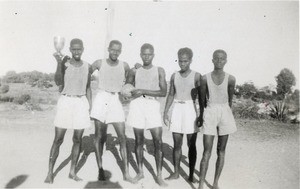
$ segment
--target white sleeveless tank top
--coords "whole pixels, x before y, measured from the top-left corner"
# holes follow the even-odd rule
[[[175,72],[174,83],[176,92],[175,95],[175,99],[178,100],[186,101],[188,100],[192,100],[191,93],[191,91],[194,87],[195,89],[195,76],[196,72],[192,70],[188,76],[186,78],[182,77],[180,73],[179,72]]]
[[[149,69],[145,69],[142,67],[138,68],[136,72],[135,79],[135,86],[137,89],[154,90],[160,90],[159,84],[159,80],[158,67],[154,66],[153,67]]]
[[[89,68],[89,64],[83,61],[82,60],[83,64],[79,67],[74,66],[68,62],[64,65],[67,67],[65,71],[64,78],[64,87],[62,92],[61,93],[61,94],[72,95],[85,95],[86,93],[86,89],[88,77]]]
[[[223,81],[220,85],[216,85],[213,81],[211,75],[211,73],[207,73],[209,74],[206,74],[207,82],[209,93],[208,105],[209,104],[223,104],[228,103],[228,82],[229,74],[227,73],[225,73],[225,76]]]
[[[98,89],[103,90],[110,92],[120,92],[123,85],[124,85],[125,79],[125,74],[124,63],[121,61],[120,60],[116,66],[110,66],[107,62],[106,60],[102,60],[101,63],[101,67],[99,71]]]

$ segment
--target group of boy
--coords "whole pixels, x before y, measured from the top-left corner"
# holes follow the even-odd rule
[[[91,66],[80,58],[84,49],[82,39],[73,39],[70,43],[70,51],[73,58],[63,57],[53,54],[57,61],[57,69],[55,75],[55,82],[60,88],[61,95],[57,105],[57,113],[54,121],[55,129],[55,136],[50,153],[48,174],[45,183],[53,183],[54,178],[53,171],[54,165],[59,153],[60,146],[63,142],[64,136],[67,129],[74,129],[69,178],[78,181],[82,180],[77,175],[75,169],[79,156],[82,137],[85,128],[89,127],[91,117],[95,123],[95,137],[94,141],[96,158],[98,167],[98,180],[106,180],[104,172],[102,158],[104,145],[107,139],[107,124],[112,124],[117,134],[120,144],[120,152],[123,163],[123,180],[135,183],[144,178],[143,166],[144,152],[143,148],[144,142],[144,130],[150,130],[153,139],[154,151],[157,172],[156,181],[160,186],[167,186],[162,177],[163,154],[162,147],[162,121],[160,109],[160,102],[156,99],[167,96],[167,85],[164,68],[153,65],[154,47],[147,43],[143,44],[140,50],[140,54],[143,64],[131,69],[127,63],[118,59],[122,49],[122,43],[116,40],[111,41],[108,48],[109,55],[107,59],[96,60]],[[170,81],[170,87],[163,115],[163,120],[173,135],[174,146],[173,153],[174,172],[166,180],[179,179],[180,160],[182,155],[182,141],[185,133],[187,137],[189,166],[189,181],[194,182],[194,173],[197,155],[196,148],[196,141],[200,126],[203,131],[203,141],[204,149],[200,167],[199,189],[203,188],[213,144],[214,136],[218,134],[218,141],[217,152],[218,156],[213,187],[218,189],[218,181],[224,164],[225,150],[229,134],[236,131],[235,122],[230,107],[231,107],[235,81],[234,77],[224,72],[223,68],[227,62],[227,53],[223,50],[216,50],[213,54],[214,71],[203,76],[190,68],[193,56],[192,50],[188,48],[181,48],[178,52],[178,62],[180,70],[172,74]],[[125,120],[127,125],[133,127],[135,138],[135,151],[138,168],[137,175],[132,179],[129,174],[129,166],[126,143],[125,126]],[[134,86],[130,93],[129,113],[126,120],[120,97],[124,84]],[[98,69],[98,80],[97,93],[92,103],[91,84],[91,74]],[[196,95],[199,100],[199,107],[195,106]],[[168,114],[172,104],[174,104],[171,115]]]

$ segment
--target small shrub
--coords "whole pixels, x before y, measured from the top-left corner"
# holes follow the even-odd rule
[[[286,104],[285,105],[285,101],[275,101],[277,102],[273,102],[273,106],[271,106],[270,116],[273,118],[278,120],[284,122],[287,120],[287,116],[288,108]]]
[[[14,101],[16,103],[21,105],[25,103],[26,102],[28,102],[31,98],[32,97],[28,94],[24,94],[20,96],[15,98]]]
[[[4,85],[0,87],[0,93],[3,94],[8,92],[9,90],[9,85]]]
[[[42,109],[38,103],[31,103],[33,102],[28,103],[26,102],[25,104],[26,110],[33,111],[42,111]]]
[[[13,102],[14,101],[14,97],[9,96],[5,96],[1,97],[0,95],[0,101],[3,102]]]

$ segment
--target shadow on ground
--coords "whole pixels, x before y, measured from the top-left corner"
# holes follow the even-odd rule
[[[105,171],[105,175],[107,179],[106,181],[98,181],[88,182],[84,188],[115,188],[117,189],[122,188],[120,184],[117,182],[111,182],[110,179],[112,175],[110,174],[112,173],[106,170]]]
[[[28,177],[28,175],[20,175],[18,176],[17,176],[12,179],[6,184],[5,188],[15,188],[19,186],[23,183],[25,182]]]

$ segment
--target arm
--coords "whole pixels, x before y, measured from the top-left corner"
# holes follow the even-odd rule
[[[130,68],[128,64],[129,63],[124,62],[125,78],[125,80],[126,80],[130,70]]]
[[[128,83],[133,85],[134,87],[135,85],[134,86],[135,81],[135,77],[136,69],[132,68],[134,69],[130,69],[128,72],[128,74],[126,78],[126,83],[125,81],[126,85]]]
[[[228,98],[229,106],[232,107],[232,102],[234,91],[236,81],[235,77],[230,75],[229,77],[228,84]]]
[[[167,85],[165,77],[165,72],[163,68],[159,67],[158,68],[159,80],[159,84],[160,90],[155,91],[151,90],[135,89],[137,90],[132,91],[132,93],[134,97],[138,97],[142,95],[146,95],[156,97],[165,97],[167,92]]]
[[[203,116],[205,104],[207,92],[207,81],[206,76],[202,76],[204,77],[201,77],[200,83],[200,87],[198,87],[198,94],[200,110],[200,114],[198,120],[198,122],[200,122],[198,126],[201,127],[203,123]]]
[[[93,69],[91,65],[89,65],[89,70],[87,83],[86,96],[89,103],[89,110],[91,110],[92,104],[92,97],[91,82],[91,76],[93,72]]]
[[[67,56],[64,56],[63,60],[62,58],[61,60],[61,57],[56,53],[53,54],[53,55],[55,58],[57,62],[57,66],[54,78],[55,82],[57,86],[63,86],[64,84],[64,80],[65,68],[66,70],[65,63],[71,58]]]
[[[95,70],[100,70],[101,66],[101,60],[96,60],[91,66],[90,71],[92,75]]]
[[[174,73],[171,77],[170,81],[170,85],[169,94],[168,94],[165,106],[164,113],[164,121],[165,125],[169,126],[168,125],[170,120],[169,119],[168,113],[171,106],[174,100],[174,97],[176,92],[174,84],[174,79],[175,75]]]

